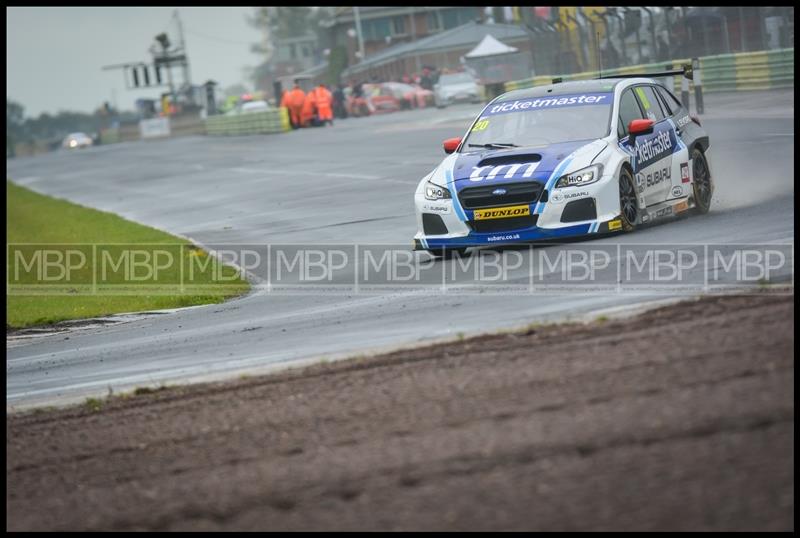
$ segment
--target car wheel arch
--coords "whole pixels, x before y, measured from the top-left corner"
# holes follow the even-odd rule
[[[616,175],[617,179],[618,189],[623,171],[626,172],[630,178],[632,188],[634,192],[633,201],[636,208],[637,216],[634,220],[634,222],[628,222],[628,218],[623,215],[623,210],[621,200],[619,209],[620,219],[623,224],[623,231],[629,232],[634,230],[640,218],[638,215],[644,209],[640,203],[637,190],[636,177],[632,167],[629,161],[623,161],[619,168]]]
[[[708,212],[710,208],[713,195],[713,179],[706,154],[702,146],[698,141],[690,148],[690,157],[692,164],[691,166],[693,171],[692,184],[692,193],[695,197],[696,206],[694,212],[700,214],[704,214]],[[696,183],[694,175],[694,168],[693,157],[695,149],[699,153],[705,163],[706,171],[708,175],[708,180],[710,191],[709,199],[707,205],[702,207],[696,196],[697,193],[696,188]]]
[[[635,174],[632,166],[629,160],[627,160],[622,162],[619,171],[618,169],[618,174],[622,172],[623,169],[626,169],[635,180]]]
[[[699,137],[693,141],[689,149],[690,153],[695,148],[705,155],[706,152],[710,146],[710,142],[708,136],[702,136],[704,137]]]
[[[629,173],[634,183],[634,189],[636,189],[636,174],[633,169],[633,167],[629,160],[626,160],[621,163],[619,170],[617,172],[617,179],[623,170],[625,170]],[[644,209],[640,203],[639,196],[635,196],[635,200],[637,208],[641,210]]]

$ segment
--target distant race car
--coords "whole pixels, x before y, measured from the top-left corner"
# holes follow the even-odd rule
[[[395,112],[401,110],[401,105],[400,101],[395,95],[391,88],[379,83],[373,84],[363,84],[364,94],[371,114],[377,114]]]
[[[344,92],[345,98],[345,106],[348,116],[355,117],[369,116],[371,112],[366,96],[356,96],[351,88],[345,88]]]
[[[250,101],[243,104],[241,108],[241,112],[246,114],[260,112],[270,110],[270,105],[266,101],[262,100],[258,100],[256,101]]]
[[[478,103],[482,100],[480,88],[475,78],[469,72],[464,71],[460,72],[442,74],[434,87],[435,103],[437,107],[442,108],[454,103],[465,102]]]
[[[93,142],[92,138],[85,134],[86,133],[78,132],[69,134],[62,142],[62,147],[66,149],[80,149],[93,146]]]
[[[418,184],[415,199],[418,232],[414,239],[415,249],[427,250],[438,257],[465,251],[466,247],[563,238],[632,230],[639,225],[688,211],[706,214],[711,204],[713,186],[709,164],[709,136],[673,93],[651,77],[679,74],[692,77],[688,67],[681,72],[568,82],[506,92],[490,102],[473,122],[464,137],[445,140],[443,149],[450,155]]]

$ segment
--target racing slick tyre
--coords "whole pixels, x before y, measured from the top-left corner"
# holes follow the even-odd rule
[[[704,155],[699,149],[695,148],[692,152],[693,172],[693,191],[695,203],[694,213],[699,214],[704,214],[708,212],[710,208],[712,195],[712,188],[710,172]]]
[[[636,200],[636,191],[633,179],[628,169],[624,168],[620,171],[619,180],[620,210],[620,215],[623,231],[632,231],[635,227],[638,215],[638,208]]]
[[[467,248],[443,248],[439,249],[428,249],[427,252],[433,256],[437,258],[450,259],[455,256],[463,257],[466,252]]]

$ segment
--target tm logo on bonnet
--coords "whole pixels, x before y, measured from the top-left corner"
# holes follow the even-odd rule
[[[521,177],[527,178],[532,176],[540,163],[540,161],[529,163],[523,163],[482,166],[473,167],[473,171],[469,178],[470,181],[477,182],[484,180],[491,180],[498,176],[502,172],[506,172],[501,176],[506,179],[512,178],[517,172],[525,167],[525,170]],[[502,194],[495,191],[492,194]],[[488,173],[483,173],[489,169]]]

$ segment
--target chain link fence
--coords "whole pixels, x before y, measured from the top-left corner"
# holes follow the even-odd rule
[[[529,31],[535,75],[566,74],[623,68],[627,66],[666,62],[676,58],[686,58],[766,51],[793,48],[794,28],[794,7],[681,7],[660,6],[656,7],[601,7],[523,8],[521,24]]]

